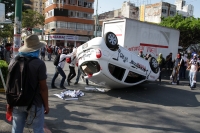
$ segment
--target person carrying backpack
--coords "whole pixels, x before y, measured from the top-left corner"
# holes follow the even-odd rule
[[[8,68],[8,75],[6,85],[7,112],[6,115],[7,120],[11,120],[10,117],[12,118],[12,133],[22,133],[26,123],[28,128],[32,128],[34,133],[43,133],[44,121],[44,114],[49,114],[48,93],[48,89],[46,81],[47,77],[46,70],[46,66],[43,61],[39,59],[39,49],[45,46],[47,44],[44,42],[40,42],[37,35],[30,35],[25,38],[24,45],[19,48],[19,54],[13,59],[11,61]]]
[[[59,62],[56,61],[57,57],[55,58],[54,65],[56,66],[55,71],[55,73],[52,79],[51,86],[51,88],[57,88],[55,85],[55,81],[59,74],[62,76],[62,79],[60,83],[60,88],[62,89],[66,89],[64,86],[65,78],[66,80],[66,75],[64,71],[63,70],[66,61],[65,61],[67,57],[71,57],[73,55],[68,53],[70,52],[66,49],[64,47],[62,50],[62,54],[57,56],[59,57]]]

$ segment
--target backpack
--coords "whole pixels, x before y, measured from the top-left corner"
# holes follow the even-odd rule
[[[8,74],[6,84],[6,96],[7,102],[11,107],[16,106],[28,106],[27,109],[28,111],[31,107],[36,94],[37,89],[32,87],[31,83],[30,85],[31,79],[31,75],[29,67],[29,63],[33,60],[38,58],[25,57],[21,56],[17,56],[15,59],[14,63],[10,66],[8,70]],[[39,84],[39,82],[37,86],[38,88]]]
[[[53,63],[55,66],[59,66],[57,65],[61,62],[65,60],[65,58],[61,61],[59,63],[60,58],[60,55],[62,54],[60,54],[56,55],[56,56]]]

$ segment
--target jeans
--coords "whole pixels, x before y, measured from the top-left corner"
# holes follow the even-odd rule
[[[51,85],[51,86],[55,86],[55,81],[59,74],[62,76],[62,79],[60,83],[60,87],[63,87],[64,86],[65,78],[66,80],[66,75],[62,68],[58,66],[55,68],[55,73],[52,80]]]
[[[13,111],[12,113],[13,117],[12,132],[13,133],[23,133],[23,130],[25,126],[26,122],[27,119],[27,124],[30,124],[29,128],[33,129],[33,132],[36,133],[44,133],[43,129],[44,125],[44,109],[43,105],[42,107],[37,107],[34,105],[33,104],[31,108],[27,113],[27,106],[22,106],[18,107],[20,106],[13,107]]]
[[[196,77],[195,79],[196,75],[196,72],[191,72],[190,70],[189,75],[190,87],[193,87],[194,85],[195,82],[196,84]]]
[[[78,74],[76,78],[76,83],[78,83],[81,75],[81,72],[79,68],[78,70]],[[88,79],[86,79],[86,83],[88,84]]]
[[[75,67],[69,66],[70,72],[68,76],[68,81],[69,81],[75,77],[76,76]]]
[[[51,60],[51,53],[48,53],[48,58],[50,62]]]

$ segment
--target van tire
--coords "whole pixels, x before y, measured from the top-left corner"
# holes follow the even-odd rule
[[[156,58],[152,57],[151,56],[148,60],[150,65],[151,70],[155,73],[158,73],[159,71],[159,66],[157,61]]]
[[[105,41],[106,44],[108,48],[112,50],[118,48],[118,40],[116,35],[112,32],[107,32],[104,37]]]

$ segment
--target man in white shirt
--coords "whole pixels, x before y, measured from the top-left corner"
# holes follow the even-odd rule
[[[190,88],[193,89],[196,87],[196,76],[198,69],[197,55],[195,53],[193,56],[193,60],[192,58],[191,61],[189,63],[190,67],[189,78],[190,84]]]
[[[51,88],[57,88],[55,85],[55,81],[59,74],[62,76],[62,79],[60,83],[60,88],[65,89],[66,89],[64,86],[65,78],[66,80],[66,75],[64,71],[63,70],[64,67],[66,62],[65,59],[72,56],[73,53],[69,54],[68,55],[68,50],[64,48],[62,50],[62,55],[61,53],[59,61],[58,66],[56,66],[56,70],[53,78],[51,84]]]

